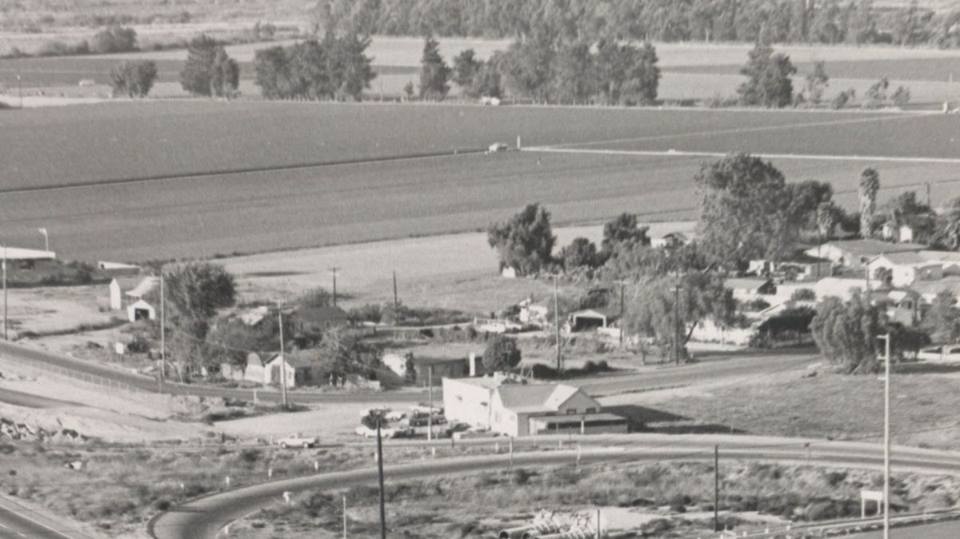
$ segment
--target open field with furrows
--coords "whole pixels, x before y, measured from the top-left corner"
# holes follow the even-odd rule
[[[4,112],[0,143],[4,195],[0,201],[0,222],[11,244],[35,244],[37,226],[50,229],[52,247],[65,257],[139,260],[252,252],[474,230],[505,217],[527,202],[541,201],[550,208],[557,223],[593,222],[627,210],[657,219],[690,217],[694,208],[692,177],[706,158],[681,156],[589,155],[530,152],[464,155],[339,165],[307,166],[327,162],[483,147],[496,140],[511,142],[521,133],[525,145],[626,140],[623,147],[728,150],[879,155],[958,157],[952,116],[742,111],[636,110],[560,108],[180,102],[106,105]],[[859,172],[868,165],[880,168],[884,196],[930,181],[937,201],[959,194],[955,163],[774,159],[791,180],[815,178],[834,183],[843,203],[851,203]],[[96,182],[124,179],[137,180],[113,185]],[[468,269],[477,269],[470,259],[459,262]],[[588,149],[616,147],[604,142]]]

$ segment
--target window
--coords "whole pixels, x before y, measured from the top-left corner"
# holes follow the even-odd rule
[[[597,412],[597,408],[595,407],[589,407],[586,409],[586,413],[595,413]]]
[[[566,410],[566,414],[569,415],[573,415],[577,413],[577,409],[575,408],[571,408]]]

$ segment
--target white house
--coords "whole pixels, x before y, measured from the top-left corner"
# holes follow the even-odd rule
[[[522,301],[518,304],[519,308],[518,318],[520,322],[525,324],[544,325],[548,324],[547,317],[549,309],[546,305],[533,302],[532,297]]]
[[[142,301],[147,294],[159,285],[159,277],[148,276],[146,277],[134,277],[130,278],[120,277],[113,278],[108,285],[109,293],[109,305],[111,310],[121,310],[126,301]]]
[[[887,221],[883,226],[881,230],[881,235],[885,240],[897,242],[912,242],[914,237],[914,228],[908,224],[902,224],[898,225],[895,221]]]
[[[804,253],[812,257],[819,257],[827,259],[838,265],[857,270],[863,270],[873,258],[883,254],[903,252],[917,252],[927,249],[923,245],[908,243],[891,243],[874,239],[855,239],[853,240],[839,240],[828,242],[818,246],[807,249]]]
[[[943,267],[942,263],[930,259],[921,252],[900,252],[880,255],[868,263],[868,270],[872,279],[898,287],[910,286],[917,281],[939,280],[943,278]]]
[[[602,412],[600,404],[577,387],[566,384],[543,384],[511,383],[503,378],[487,377],[470,379],[443,379],[444,410],[448,420],[463,422],[509,436],[521,436],[565,432],[627,432],[627,422],[623,418]]]
[[[868,287],[866,279],[854,278],[830,277],[820,280],[812,286],[818,300],[828,297],[836,297],[844,301],[848,300],[853,294],[853,290],[858,290],[862,293],[868,289]],[[872,288],[876,288],[879,283],[872,283]]]

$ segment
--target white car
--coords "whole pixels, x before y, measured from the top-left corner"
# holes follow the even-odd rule
[[[316,437],[305,437],[299,434],[294,436],[290,436],[277,440],[277,444],[279,447],[284,449],[289,448],[301,448],[305,449],[315,447],[319,444],[319,439]]]
[[[488,153],[494,153],[507,151],[508,147],[505,143],[498,142],[491,144],[488,148]]]
[[[960,344],[946,345],[932,347],[921,350],[918,354],[918,359],[933,362],[960,362]]]

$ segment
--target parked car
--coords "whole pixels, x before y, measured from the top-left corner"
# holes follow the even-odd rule
[[[284,449],[289,448],[301,448],[305,449],[318,446],[319,442],[318,437],[305,437],[299,434],[292,436],[290,436],[277,440],[277,444],[279,447]]]
[[[937,362],[960,362],[960,345],[943,345],[922,349],[918,354],[918,359],[926,361]]]
[[[413,429],[402,427],[381,427],[381,435],[383,439],[400,438],[413,436]],[[365,438],[375,438],[377,434],[376,429],[372,429],[364,425],[360,425],[355,430],[356,434]]]
[[[507,144],[501,142],[497,142],[492,144],[488,147],[488,153],[494,153],[507,151],[508,147]]]

